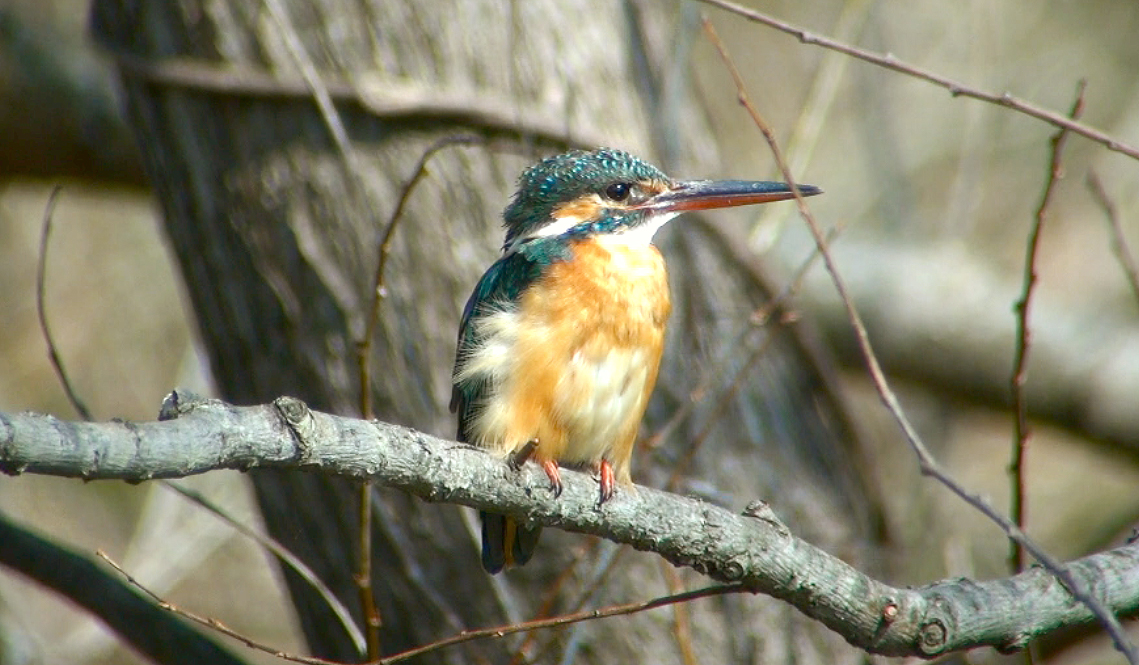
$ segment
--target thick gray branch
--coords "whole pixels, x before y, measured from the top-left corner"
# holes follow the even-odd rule
[[[1030,638],[1057,627],[1092,622],[1092,614],[1047,573],[1037,568],[1012,578],[983,582],[962,579],[940,582],[916,589],[899,589],[879,582],[792,535],[762,502],[753,503],[742,515],[696,500],[642,487],[622,493],[598,507],[596,484],[582,473],[564,473],[565,492],[554,500],[544,474],[532,464],[515,473],[504,463],[478,449],[386,423],[356,420],[313,411],[297,399],[283,397],[266,406],[239,407],[174,392],[165,402],[160,422],[73,423],[38,414],[0,415],[0,471],[98,479],[140,480],[184,476],[221,468],[245,470],[254,467],[300,468],[343,476],[367,478],[427,499],[514,514],[540,524],[596,535],[659,554],[674,564],[688,566],[713,578],[782,599],[845,637],[850,643],[874,653],[928,657],[987,644],[1003,651],[1023,647]],[[1122,616],[1139,612],[1139,543],[1132,544],[1070,563],[1071,572]]]

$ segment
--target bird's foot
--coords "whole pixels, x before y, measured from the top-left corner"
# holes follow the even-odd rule
[[[507,462],[513,470],[517,471],[532,457],[538,446],[539,442],[536,438],[531,440],[508,457]],[[563,489],[560,473],[557,463],[551,459],[538,462],[549,478],[551,483],[551,490],[555,497],[560,496]]]
[[[538,439],[531,439],[521,448],[508,457],[508,463],[514,471],[518,471],[533,454],[538,446]]]
[[[602,459],[599,464],[598,469],[600,484],[600,493],[599,504],[603,504],[611,498],[615,491],[615,483],[614,472],[612,467],[608,460]]]
[[[562,493],[563,487],[558,466],[556,462],[552,460],[546,460],[540,463],[549,478],[551,483],[551,491],[556,498]]]

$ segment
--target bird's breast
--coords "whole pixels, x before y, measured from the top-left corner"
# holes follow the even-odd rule
[[[479,322],[481,345],[464,366],[463,375],[491,380],[492,388],[476,424],[484,444],[509,451],[536,437],[540,456],[566,462],[595,462],[604,457],[614,462],[621,480],[628,480],[627,460],[657,374],[670,302],[664,259],[652,245],[633,246],[590,239],[573,244],[571,259],[551,264],[514,305],[488,315]]]

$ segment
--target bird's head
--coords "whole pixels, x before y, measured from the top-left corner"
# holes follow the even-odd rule
[[[659,228],[681,212],[763,203],[795,198],[789,185],[777,182],[724,180],[718,181],[678,181],[670,178],[653,166],[623,151],[604,148],[592,151],[573,151],[545,159],[526,170],[521,176],[518,190],[504,213],[506,236],[503,250],[510,251],[531,239],[549,237],[584,238],[597,235],[610,235],[624,238],[633,243],[648,243]],[[798,185],[803,197],[822,193],[816,186]]]

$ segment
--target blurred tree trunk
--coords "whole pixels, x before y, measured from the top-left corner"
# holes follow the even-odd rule
[[[359,403],[354,352],[368,312],[381,238],[404,183],[427,146],[441,137],[468,132],[543,154],[598,140],[636,151],[679,175],[700,177],[717,163],[702,111],[684,86],[692,26],[656,6],[598,0],[434,3],[281,0],[306,53],[336,95],[364,100],[337,104],[358,158],[340,155],[302,80],[289,33],[270,10],[274,3],[216,2],[145,3],[95,0],[93,30],[121,62],[128,110],[190,293],[219,394],[229,400],[254,404],[288,393],[319,409],[356,415]],[[692,445],[702,445],[679,488],[741,510],[751,499],[767,498],[792,528],[846,558],[866,563],[876,533],[875,508],[845,421],[803,346],[784,328],[748,328],[748,315],[768,298],[761,277],[725,236],[696,220],[663,233],[676,302],[668,350],[645,431],[656,432],[705,380],[712,388],[658,447],[637,456],[634,478],[661,487]],[[376,417],[444,435],[455,429],[447,407],[458,315],[466,296],[501,244],[500,213],[526,160],[475,146],[446,149],[430,163],[430,176],[414,192],[395,236],[372,362]],[[480,569],[472,518],[453,506],[433,505],[381,488],[373,500],[375,595],[383,616],[382,646],[388,654],[470,628],[532,618],[557,574],[579,557],[572,581],[559,589],[553,611],[627,601],[669,592],[669,577],[660,559],[604,544],[586,551],[586,538],[548,531],[533,563],[494,579]],[[315,569],[350,607],[358,608],[353,582],[357,527],[355,486],[313,474],[251,473],[269,530]],[[853,662],[859,653],[769,598],[740,597],[691,605],[691,640],[706,662]],[[670,610],[538,634],[537,645],[553,641],[542,662],[570,649],[577,662],[677,662],[681,654]],[[299,578],[285,575],[309,643],[320,657],[351,660],[357,655],[330,612]],[[504,662],[524,636],[453,647],[422,662]],[[399,106],[410,90],[427,102],[411,113]],[[591,584],[613,557],[620,558],[599,589]],[[685,570],[681,582],[700,585],[699,575]],[[471,114],[448,101],[469,101]],[[730,387],[741,368],[746,379]]]

